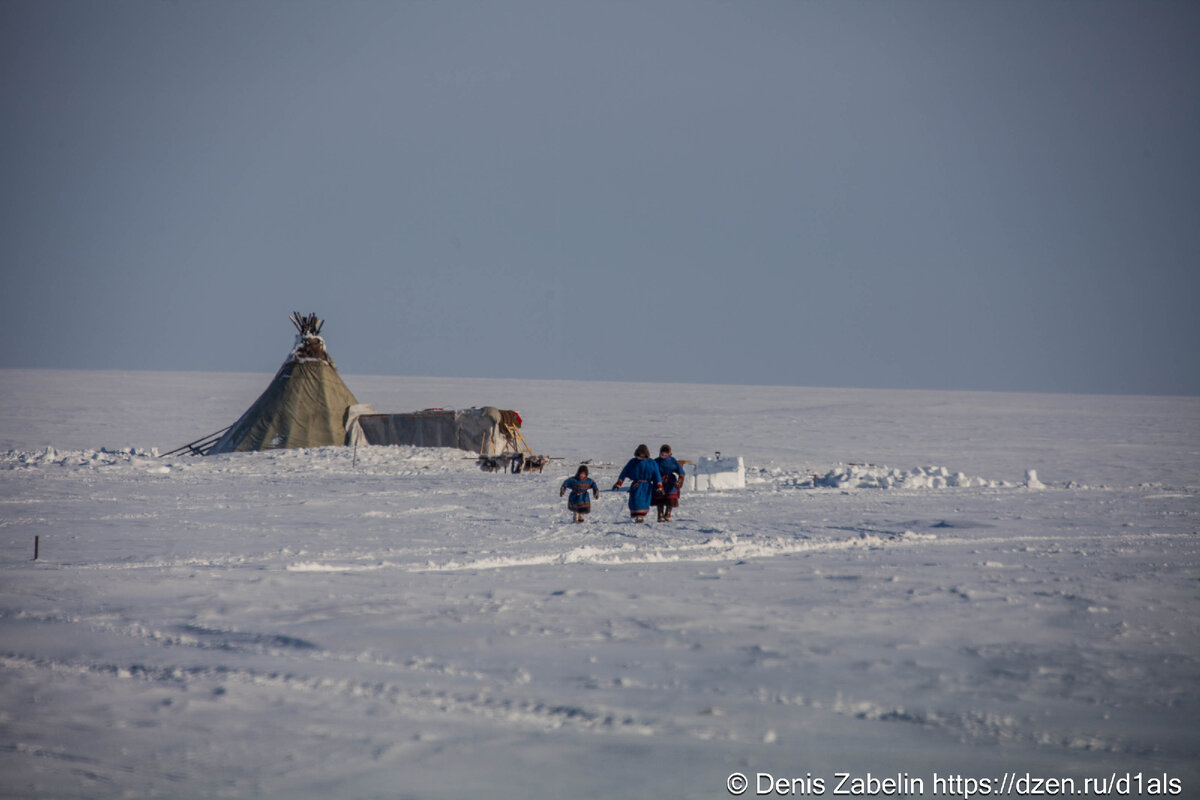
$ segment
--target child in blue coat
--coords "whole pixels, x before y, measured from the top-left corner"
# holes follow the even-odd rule
[[[588,493],[592,491],[592,497],[598,498],[599,489],[594,480],[590,479],[588,467],[581,464],[574,477],[566,479],[560,488],[560,497],[569,491],[568,504],[568,509],[573,512],[575,522],[581,524],[584,520],[584,516],[590,513],[591,499]]]
[[[631,516],[636,523],[643,523],[649,509],[654,490],[661,489],[662,478],[657,465],[650,457],[648,445],[642,444],[637,447],[634,458],[627,463],[613,487],[614,491],[619,489],[627,478],[631,480],[628,503]]]

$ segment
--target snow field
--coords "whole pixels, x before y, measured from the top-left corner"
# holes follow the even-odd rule
[[[1190,795],[1200,783],[1197,557],[1196,403],[1083,398],[1083,412],[1057,398],[900,394],[891,405],[876,393],[770,389],[766,401],[742,387],[692,387],[687,426],[623,430],[643,407],[668,407],[679,387],[539,386],[540,405],[519,402],[534,447],[564,457],[544,474],[482,474],[466,452],[410,448],[327,448],[199,458],[152,456],[209,428],[144,442],[135,422],[115,441],[49,443],[35,412],[21,431],[6,425],[0,482],[0,794],[11,797],[723,797],[730,772],[823,776],[839,771],[992,776],[1028,770],[1047,777],[1169,772]],[[717,450],[748,453],[746,490],[685,494],[676,523],[628,523],[623,494],[602,493],[587,524],[573,525],[557,485],[585,457],[604,488],[639,441],[669,441],[683,459]],[[369,382],[397,408],[487,402],[497,383],[374,378]],[[864,416],[889,418],[861,462],[821,458],[823,429],[862,430]],[[117,376],[87,374],[94,395],[72,416],[72,426],[104,428],[124,382]],[[804,407],[816,457],[779,432]],[[945,417],[974,420],[962,459],[942,458],[962,446]],[[51,415],[64,377],[54,372],[35,405]],[[37,391],[3,384],[10,408]],[[212,375],[206,397],[237,394]],[[1040,420],[1028,449],[1019,446],[1029,419]],[[1026,469],[1037,469],[1045,489],[1026,487]],[[939,402],[937,426],[921,409]]]

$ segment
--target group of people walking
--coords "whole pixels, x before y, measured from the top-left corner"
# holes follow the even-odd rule
[[[651,460],[649,446],[642,444],[636,448],[634,457],[625,465],[612,489],[618,491],[626,480],[630,481],[628,506],[633,522],[643,523],[652,504],[657,508],[659,522],[671,521],[672,510],[678,506],[684,475],[683,467],[673,456],[670,446],[666,444],[661,446],[658,458]],[[591,499],[598,499],[599,487],[589,476],[588,466],[581,464],[574,477],[565,480],[560,489],[560,497],[569,492],[568,509],[574,513],[574,522],[582,522],[591,509]]]

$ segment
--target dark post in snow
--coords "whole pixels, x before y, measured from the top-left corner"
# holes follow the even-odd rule
[[[38,560],[39,556],[39,536],[35,536],[34,560]]]

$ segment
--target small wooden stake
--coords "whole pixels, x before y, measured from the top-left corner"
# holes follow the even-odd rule
[[[39,547],[40,543],[39,540],[39,536],[35,536],[34,561],[38,560],[39,556]]]

